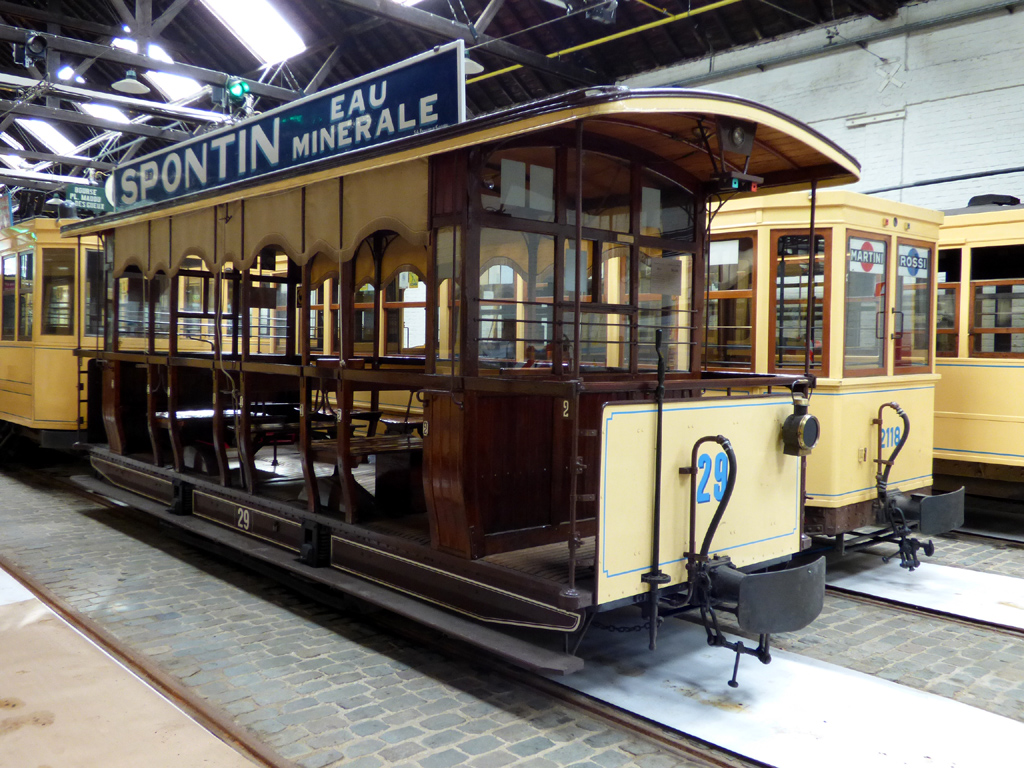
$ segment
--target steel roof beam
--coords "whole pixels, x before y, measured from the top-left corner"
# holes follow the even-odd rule
[[[140,135],[171,141],[181,141],[191,138],[191,134],[180,130],[150,126],[131,122],[124,123],[100,118],[74,111],[21,103],[5,99],[0,99],[0,111],[18,115],[73,123],[112,132]]]
[[[151,57],[112,47],[44,33],[38,33],[0,24],[0,40],[23,44],[29,35],[40,34],[46,38],[48,45],[58,50],[87,58],[92,57],[123,64],[130,67],[187,76],[202,82],[223,86],[229,74],[178,62],[165,62]],[[261,83],[256,80],[246,79],[251,93],[280,101],[289,102],[301,97],[301,92]]]
[[[20,187],[39,191],[52,192],[63,189],[64,185],[57,183],[49,183],[13,176],[8,170],[0,170],[0,184],[4,184],[10,187]]]
[[[86,167],[104,171],[111,170],[116,166],[112,163],[104,162],[81,157],[51,154],[51,153],[15,149],[4,145],[0,145],[0,156],[15,156],[30,160]]]
[[[466,25],[413,7],[400,5],[390,0],[329,0],[333,4],[341,5],[448,40],[462,39],[469,45],[484,47],[488,53],[511,62],[555,76],[572,83],[583,85],[594,85],[597,81],[596,75],[578,67],[485,35],[475,35],[473,29]]]
[[[103,36],[117,37],[125,34],[121,28],[92,22],[62,14],[50,12],[40,9],[27,7],[21,3],[0,1],[0,13],[7,13],[31,20],[49,23],[56,23],[68,28]]]
[[[49,83],[46,93],[56,95],[64,99],[80,102],[99,102],[122,107],[135,111],[174,119],[206,123],[230,123],[230,117],[220,113],[173,105],[165,102],[158,102],[116,94],[111,94],[59,83]],[[7,74],[0,72],[0,88],[7,86],[20,89],[34,87],[40,85],[41,81]]]

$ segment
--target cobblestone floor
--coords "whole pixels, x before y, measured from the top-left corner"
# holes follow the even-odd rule
[[[378,768],[382,766],[500,768],[667,768],[704,765],[612,727],[498,675],[379,632],[363,622],[311,603],[263,578],[221,564],[206,555],[164,538],[128,513],[98,508],[77,496],[38,487],[0,471],[0,551],[82,613],[97,621],[122,641],[147,654],[209,702],[225,710],[285,756],[306,767]]]

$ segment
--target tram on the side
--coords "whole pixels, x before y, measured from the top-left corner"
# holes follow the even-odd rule
[[[0,290],[0,450],[17,436],[28,437],[46,448],[69,449],[81,436],[88,416],[85,363],[74,354],[77,347],[96,347],[103,328],[101,315],[104,291],[103,248],[97,236],[61,238],[59,219],[36,217],[16,222],[0,229],[0,269],[3,275]]]
[[[1024,398],[1020,397],[1024,380],[1024,208],[1018,199],[1002,195],[985,195],[971,200],[969,207],[947,212],[939,232],[938,259],[937,369],[942,377],[936,389],[934,470],[937,484],[947,487],[965,485],[971,494],[1017,500],[1024,498]]]
[[[938,380],[935,356],[936,245],[942,213],[840,190],[823,190],[810,199],[808,193],[788,193],[730,201],[713,218],[706,305],[708,327],[704,365],[713,370],[814,375],[815,385],[809,409],[822,422],[822,439],[807,460],[805,535],[831,538],[842,551],[874,545],[880,540],[899,542],[901,564],[912,569],[919,564],[918,549],[931,553],[933,544],[915,538],[945,532],[963,523],[963,492],[932,495],[933,418]],[[810,257],[812,228],[815,256]]]

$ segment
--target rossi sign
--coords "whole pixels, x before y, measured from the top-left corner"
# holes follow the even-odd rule
[[[149,155],[116,169],[109,192],[118,211],[159,203],[379,144],[430,129],[452,125],[465,120],[465,96],[462,40],[457,42],[265,113],[260,116]]]

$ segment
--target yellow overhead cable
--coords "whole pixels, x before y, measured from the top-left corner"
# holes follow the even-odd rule
[[[705,6],[663,18],[629,29],[556,52],[545,55],[549,58],[553,58],[589,48],[617,39],[621,38],[697,15],[712,10],[738,3],[742,0],[719,0]],[[468,85],[523,68],[524,65],[518,64],[467,80]]]

